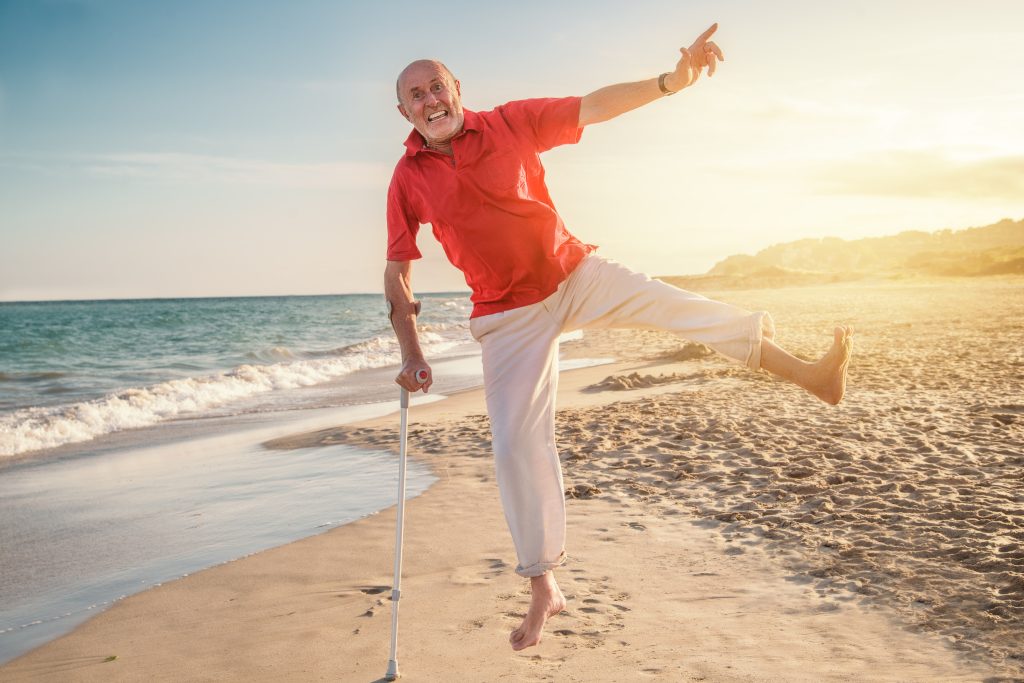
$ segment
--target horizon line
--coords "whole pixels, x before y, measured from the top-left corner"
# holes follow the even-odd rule
[[[0,304],[112,302],[162,301],[219,299],[291,298],[310,297],[376,295],[383,296],[383,291],[357,291],[308,294],[246,294],[224,295],[164,296],[63,298],[53,299],[5,299],[0,294]],[[808,240],[822,241],[832,239],[844,242],[855,242],[898,237],[908,233],[921,233],[931,235],[945,232],[958,233],[979,229],[992,227],[1006,223],[1024,223],[1024,218],[1017,220],[1010,217],[1005,217],[995,222],[985,225],[975,225],[959,228],[944,228],[933,230],[907,229],[888,235],[850,239],[828,236],[813,238],[804,238],[773,244],[765,249]],[[455,295],[471,295],[471,290],[446,290],[424,290],[419,294],[434,295],[442,294]],[[711,275],[712,268],[703,273],[679,274],[650,276],[657,279],[687,277],[699,277]],[[733,256],[748,254],[733,254],[723,258],[727,259]]]
[[[352,296],[384,296],[382,292],[354,292],[306,294],[254,294],[220,295],[168,296],[114,297],[42,299],[0,299],[0,305],[8,304],[57,303],[102,303],[156,301],[169,301],[231,299],[288,298],[302,298]],[[471,295],[471,290],[439,290],[418,292],[421,295]]]

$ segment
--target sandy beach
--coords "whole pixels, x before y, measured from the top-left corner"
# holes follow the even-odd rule
[[[669,338],[649,332],[597,331],[564,348],[565,357],[617,357],[615,364],[562,373],[558,425],[568,501],[568,563],[556,574],[569,600],[566,611],[550,619],[542,645],[514,654],[505,641],[528,605],[528,584],[512,572],[515,560],[497,496],[481,389],[413,408],[410,453],[431,467],[439,481],[408,505],[399,659],[404,681],[617,681],[653,679],[692,681],[992,681],[1024,678],[1024,535],[1020,323],[1024,316],[1019,279],[971,287],[946,284],[855,286],[729,292],[720,297],[752,309],[771,309],[787,346],[808,356],[820,352],[837,313],[858,328],[849,397],[839,408],[824,406],[791,387]],[[394,508],[335,530],[210,569],[123,600],[69,634],[0,668],[3,680],[311,680],[380,681],[387,665]],[[278,439],[266,446],[283,451],[339,443],[391,451],[397,444],[396,420],[392,417]]]

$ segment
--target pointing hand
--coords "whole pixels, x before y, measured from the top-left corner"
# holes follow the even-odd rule
[[[718,45],[709,39],[719,26],[716,22],[704,32],[687,48],[680,48],[681,57],[677,63],[675,71],[666,78],[666,85],[673,91],[679,90],[695,83],[700,76],[703,69],[707,67],[709,76],[713,76],[716,70],[717,63],[724,60],[724,56]]]

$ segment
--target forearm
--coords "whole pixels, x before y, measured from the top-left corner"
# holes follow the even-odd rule
[[[423,354],[420,346],[416,324],[418,312],[418,306],[414,299],[411,284],[411,263],[407,262],[388,261],[385,272],[385,296],[390,305],[389,308],[392,324],[401,349],[403,362],[411,358],[423,360]]]
[[[580,108],[579,123],[580,127],[609,120],[629,111],[636,109],[664,96],[658,85],[658,77],[647,80],[606,86],[583,97]]]
[[[578,126],[583,127],[590,124],[606,121],[647,104],[668,94],[677,92],[696,83],[705,67],[709,76],[714,75],[717,62],[724,59],[721,49],[713,42],[707,39],[717,30],[717,22],[707,30],[688,48],[680,48],[681,56],[674,69],[659,77],[636,82],[616,84],[599,89],[582,98]]]

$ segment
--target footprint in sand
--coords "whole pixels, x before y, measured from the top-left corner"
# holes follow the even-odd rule
[[[384,601],[379,599],[378,599],[374,605],[358,616],[363,617],[367,617],[367,618],[375,616],[376,610],[384,605]]]
[[[596,614],[608,612],[610,608],[623,612],[631,611],[631,608],[617,602],[606,603],[606,601],[601,599],[591,597],[582,600],[583,604],[588,606],[580,608],[580,612],[588,614]]]
[[[507,572],[509,568],[509,564],[498,558],[487,558],[475,567],[458,567],[450,577],[451,582],[460,585],[477,585],[485,583]]]
[[[377,596],[391,592],[391,586],[387,585],[371,585],[369,586],[359,586],[343,590],[334,594],[334,597],[343,599],[350,598],[357,596]],[[378,609],[384,605],[385,601],[381,598],[377,598],[372,606],[366,608],[364,612],[360,613],[358,617],[373,617]],[[391,596],[387,594],[386,599],[390,600]],[[364,605],[367,604],[361,600],[358,600]],[[358,633],[358,627],[354,633]]]
[[[639,673],[644,676],[657,677],[663,675],[663,669],[654,667],[650,667],[642,669]]]
[[[612,591],[609,577],[605,576],[595,579],[588,576],[584,571],[574,579],[580,606],[569,614],[576,618],[580,628],[569,629],[584,640],[584,645],[589,647],[598,645],[615,630],[623,628],[623,613],[631,610],[624,602],[630,598],[628,593]]]
[[[487,565],[488,569],[484,574],[485,578],[491,579],[506,572],[509,566],[506,562],[498,558],[490,558],[483,560]]]
[[[461,631],[466,633],[478,630],[484,627],[486,623],[484,619],[474,619],[459,625],[459,628]]]

